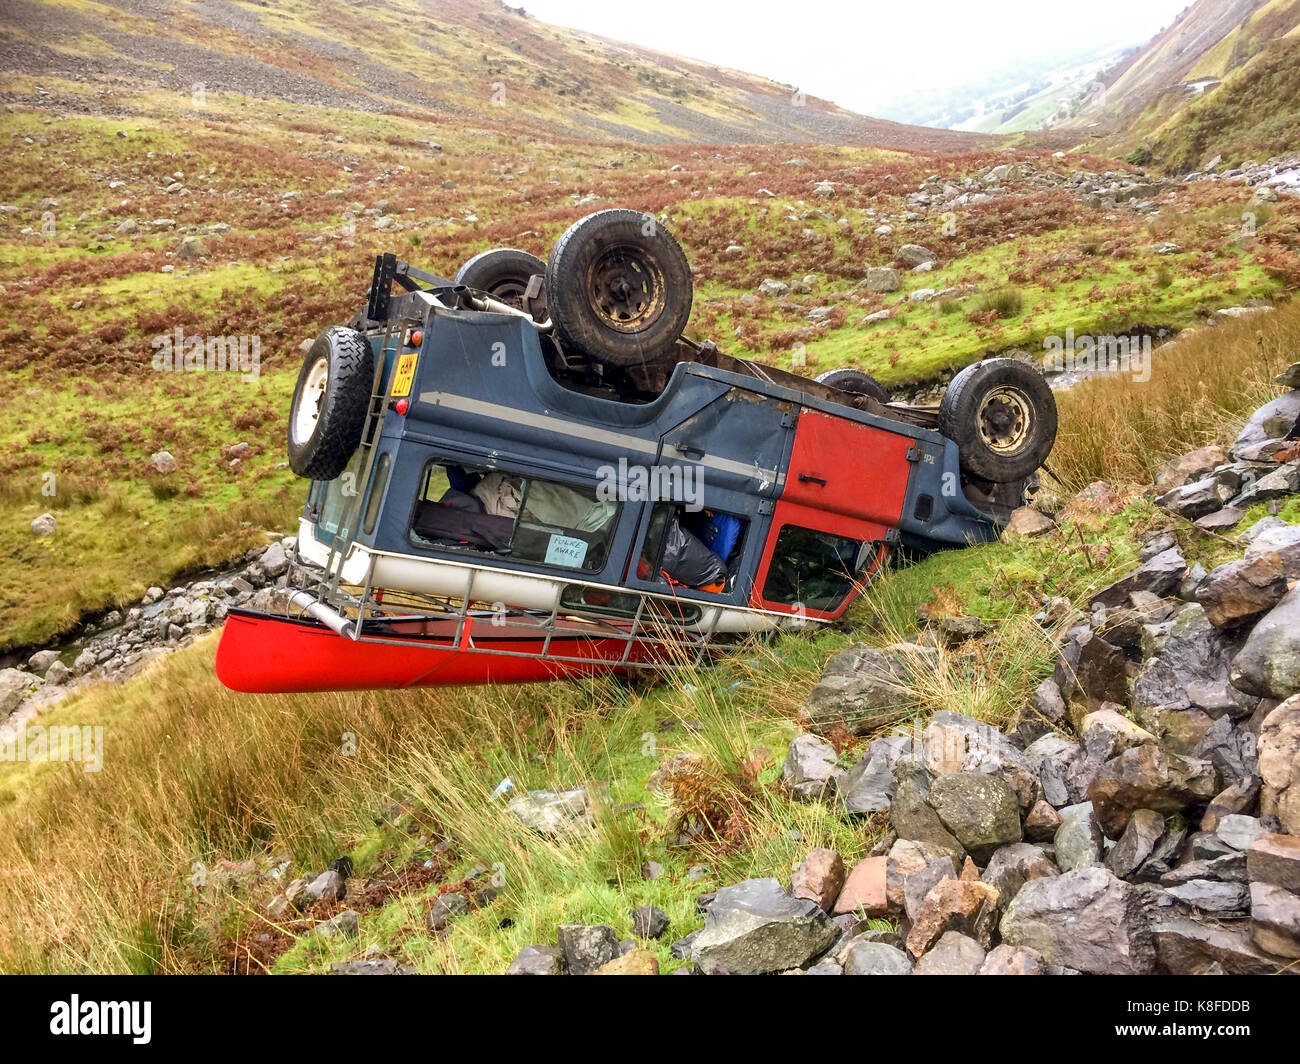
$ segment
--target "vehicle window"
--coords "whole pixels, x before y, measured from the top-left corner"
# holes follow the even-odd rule
[[[832,613],[854,589],[856,582],[856,567],[863,548],[862,541],[793,525],[784,525],[779,533],[763,588],[763,598],[769,602],[793,605],[801,604],[805,609]]]
[[[604,567],[620,509],[616,502],[598,499],[595,487],[582,487],[507,472],[434,462],[427,465],[412,515],[411,538],[416,545],[496,555],[555,567],[598,571]]]
[[[390,453],[384,452],[378,460],[366,504],[363,531],[368,535],[372,533],[376,524],[390,466]]]
[[[363,452],[359,447],[341,474],[336,478],[326,484],[318,527],[331,536],[340,534],[339,526],[348,506],[354,503],[356,494],[359,489],[358,482]],[[351,531],[344,528],[341,533],[345,536]]]
[[[638,576],[642,579],[658,579],[666,583],[715,592],[730,590],[741,556],[749,521],[740,517],[709,509],[691,511],[680,503],[660,502],[653,508],[642,555],[638,565]]]

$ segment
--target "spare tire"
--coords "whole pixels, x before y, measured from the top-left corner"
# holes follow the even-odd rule
[[[483,292],[518,309],[523,309],[522,303],[531,275],[545,275],[546,265],[540,258],[523,251],[511,248],[497,248],[475,255],[459,268],[454,278],[454,282]]]
[[[816,382],[856,395],[866,395],[882,403],[888,403],[891,395],[886,388],[870,374],[855,368],[844,367],[826,371],[815,378]]]
[[[669,359],[690,316],[693,294],[691,271],[683,250],[666,228],[653,216],[632,210],[613,209],[598,212],[579,221],[563,234],[552,251],[546,267],[546,288],[550,316],[563,341],[595,361],[623,368],[657,363]]]
[[[364,335],[353,329],[333,326],[326,329],[315,341],[307,354],[296,385],[290,411],[288,434],[289,465],[297,475],[314,480],[332,480],[343,472],[361,440],[374,381],[374,360],[370,344]]]
[[[1052,450],[1057,432],[1057,410],[1054,396],[1042,373],[1033,364],[1011,358],[995,358],[971,365],[956,375],[948,386],[940,404],[938,430],[958,445],[961,467],[966,473],[997,483],[1008,483],[1024,479],[1041,467]]]

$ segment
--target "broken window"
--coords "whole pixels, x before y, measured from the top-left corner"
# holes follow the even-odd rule
[[[730,591],[742,553],[748,521],[740,517],[709,509],[693,510],[679,503],[659,502],[653,509],[637,573],[639,578],[663,580],[668,583],[713,592]]]

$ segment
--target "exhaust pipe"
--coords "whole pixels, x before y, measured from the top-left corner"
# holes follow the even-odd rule
[[[289,597],[288,604],[300,609],[309,616],[327,626],[339,636],[350,639],[355,639],[355,626],[353,620],[341,615],[321,602],[314,596],[305,591],[296,591]]]

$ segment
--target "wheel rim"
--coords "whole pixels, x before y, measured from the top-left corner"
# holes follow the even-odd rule
[[[979,412],[979,431],[981,439],[988,448],[999,455],[1015,454],[1022,449],[1030,434],[1032,423],[1031,403],[1025,393],[1013,387],[1000,387],[991,391],[985,396]]]
[[[529,278],[510,277],[501,280],[493,284],[488,292],[492,297],[517,309],[522,309],[523,298],[526,292]]]
[[[618,245],[603,250],[593,262],[588,272],[588,291],[592,307],[602,324],[617,331],[628,333],[640,331],[657,319],[664,309],[665,301],[664,274],[657,261],[642,250],[628,245]]]
[[[329,379],[329,370],[328,359],[320,358],[312,365],[299,397],[293,420],[295,442],[301,443],[309,439],[314,432],[319,419]]]

